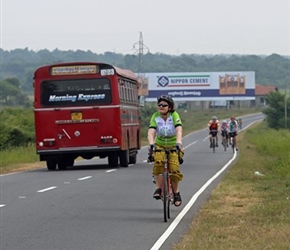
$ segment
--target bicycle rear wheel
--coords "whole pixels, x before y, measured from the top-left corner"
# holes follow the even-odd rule
[[[235,146],[234,137],[232,137],[232,148],[233,154],[235,151]]]
[[[164,218],[164,222],[167,222],[167,216],[168,216],[170,212],[169,213],[169,209],[168,202],[169,204],[168,193],[168,174],[169,173],[165,172],[163,174],[163,206]]]

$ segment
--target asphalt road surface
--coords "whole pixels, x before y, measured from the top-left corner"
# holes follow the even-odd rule
[[[206,129],[193,132],[182,139],[185,150],[184,163],[180,166],[185,178],[180,184],[180,188],[183,204],[179,207],[171,206],[171,218],[166,224],[163,220],[163,203],[152,198],[155,186],[152,182],[151,170],[153,166],[146,162],[148,152],[147,148],[143,148],[139,151],[137,164],[131,165],[127,168],[112,169],[108,167],[106,159],[97,159],[77,162],[76,166],[65,171],[48,171],[45,166],[41,169],[0,176],[0,231],[0,250],[125,250],[170,249],[172,245],[178,242],[187,231],[193,219],[200,207],[210,196],[211,191],[215,188],[238,155],[230,150],[224,151],[220,144],[215,153],[209,148],[208,134]],[[243,130],[257,121],[264,119],[262,113],[243,117]]]

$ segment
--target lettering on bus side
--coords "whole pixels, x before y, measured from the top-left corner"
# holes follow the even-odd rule
[[[105,99],[105,94],[91,94],[93,95],[78,94],[78,96],[76,95],[68,95],[69,94],[60,96],[54,95],[50,95],[49,98],[49,102],[54,102],[69,101],[73,102],[78,101],[83,101],[96,100]]]

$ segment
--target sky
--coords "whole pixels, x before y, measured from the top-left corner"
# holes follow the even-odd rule
[[[0,26],[1,30],[0,47],[8,51],[27,48],[34,51],[46,49],[50,51],[57,49],[66,51],[71,50],[91,51],[95,53],[102,54],[109,51],[124,54],[137,54],[143,47],[143,53],[160,53],[173,55],[190,54],[214,54],[269,55],[274,53],[286,56],[290,56],[290,0],[137,0],[51,0],[47,1],[39,0],[0,0]],[[142,35],[143,43],[139,42]]]

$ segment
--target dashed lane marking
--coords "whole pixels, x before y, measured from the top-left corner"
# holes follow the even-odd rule
[[[36,191],[40,193],[44,192],[49,191],[53,189],[57,188],[57,186],[54,186],[44,189]]]
[[[78,178],[78,180],[84,180],[92,178],[92,176],[85,176],[87,177]]]
[[[106,173],[108,173],[116,171],[118,169],[110,169],[112,170],[107,170]]]

